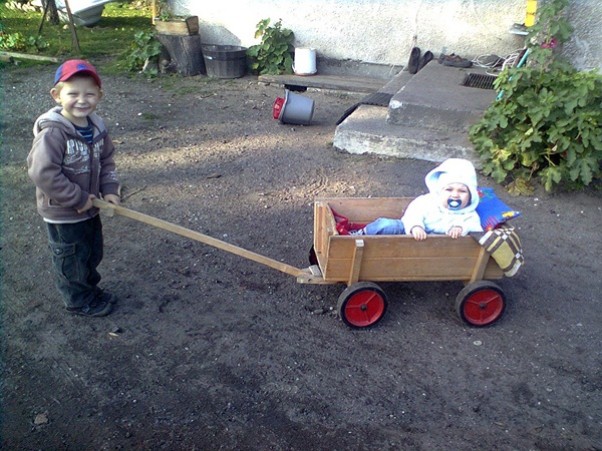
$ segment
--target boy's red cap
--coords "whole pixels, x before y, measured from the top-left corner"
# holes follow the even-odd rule
[[[101,80],[94,66],[85,60],[77,59],[72,59],[64,62],[57,70],[55,74],[54,85],[60,82],[66,81],[73,76],[77,74],[86,74],[91,76],[95,81],[100,89],[101,85]]]

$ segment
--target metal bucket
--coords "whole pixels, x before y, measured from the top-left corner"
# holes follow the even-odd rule
[[[310,125],[314,111],[314,103],[313,99],[294,93],[286,89],[285,94],[284,102],[281,108],[279,119],[281,123],[304,125]]]

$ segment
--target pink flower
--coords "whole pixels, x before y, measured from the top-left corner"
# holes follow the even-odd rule
[[[554,37],[541,44],[542,49],[543,48],[550,49],[554,49],[557,47],[558,43],[557,39]]]

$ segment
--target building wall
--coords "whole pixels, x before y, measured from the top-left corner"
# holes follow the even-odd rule
[[[254,38],[257,22],[268,17],[274,22],[282,18],[282,25],[295,33],[295,47],[314,47],[319,57],[386,65],[406,65],[411,47],[418,46],[424,51],[431,50],[436,56],[440,53],[454,53],[469,58],[493,54],[505,56],[524,46],[524,37],[508,32],[513,24],[525,22],[526,0],[297,0],[293,2],[289,0],[170,0],[174,13],[199,15],[201,40],[206,44],[239,45],[247,47],[260,42]],[[602,67],[602,3],[597,0],[572,0],[569,15],[576,27],[574,38],[566,47],[576,65],[580,68]]]
[[[572,39],[564,46],[564,52],[578,69],[582,70],[597,69],[602,72],[602,3],[598,0],[570,0],[570,8],[568,12],[568,18],[574,28]]]

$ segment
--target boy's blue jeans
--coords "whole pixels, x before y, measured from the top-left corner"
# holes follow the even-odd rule
[[[374,221],[366,225],[364,229],[366,235],[389,235],[404,234],[404,227],[402,221],[399,219],[383,218],[379,218]]]
[[[81,308],[93,301],[99,290],[97,286],[100,281],[101,277],[96,268],[100,263],[103,257],[103,242],[102,227],[100,216],[98,215],[86,221],[70,224],[58,224],[46,223],[55,276],[55,284],[63,297],[64,302],[67,308]]]

